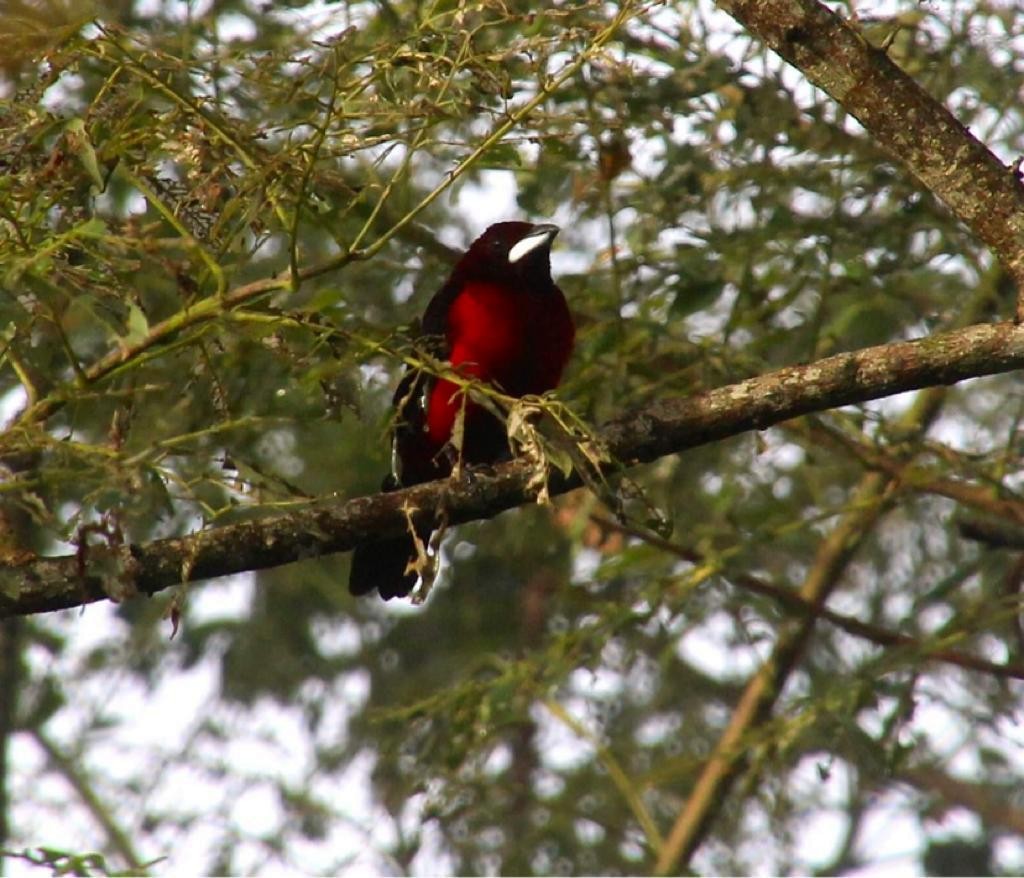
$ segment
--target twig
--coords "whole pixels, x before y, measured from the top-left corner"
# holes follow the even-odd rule
[[[18,694],[21,690],[22,662],[22,632],[26,623],[19,619],[0,620],[0,852],[5,849],[10,836],[9,820],[11,812],[9,791],[10,773],[6,768],[10,742],[15,730]],[[0,872],[3,872],[3,856],[0,854]]]
[[[117,823],[88,780],[73,762],[38,728],[33,728],[28,732],[48,757],[50,766],[68,782],[86,807],[103,829],[112,847],[119,854],[133,874],[145,874],[143,861],[136,853],[131,840],[126,833]]]
[[[578,721],[558,702],[553,699],[546,699],[543,704],[553,715],[579,737],[587,741],[595,748],[598,758],[604,766],[613,782],[625,800],[644,833],[648,844],[653,851],[660,851],[663,841],[657,826],[639,794],[627,775],[609,749]]]
[[[1004,789],[1007,801],[998,801],[993,798],[993,786],[971,783],[954,778],[935,768],[920,767],[900,771],[900,778],[923,791],[937,794],[948,802],[967,808],[980,816],[986,824],[1002,827],[1017,835],[1024,835],[1024,810],[1013,806],[1009,801],[1017,792],[1016,783],[1011,783]]]
[[[998,678],[1024,680],[1024,665],[1000,664],[957,650],[930,647],[926,642],[911,636],[877,626],[808,602],[797,593],[789,589],[772,584],[750,574],[729,574],[727,579],[737,587],[774,600],[786,609],[802,615],[818,617],[853,635],[880,645],[907,649],[920,658],[952,664],[964,669],[988,674]],[[704,564],[707,560],[701,553],[670,541],[644,530],[597,515],[590,515],[591,519],[600,526],[633,537],[691,563]]]

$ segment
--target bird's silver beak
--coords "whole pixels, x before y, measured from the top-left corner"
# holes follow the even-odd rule
[[[530,232],[511,247],[507,256],[509,264],[515,264],[538,248],[549,245],[560,230],[558,226],[551,224],[539,224],[532,227]]]

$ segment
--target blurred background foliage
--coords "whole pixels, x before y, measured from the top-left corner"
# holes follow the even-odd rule
[[[374,490],[387,465],[388,401],[402,363],[393,355],[461,249],[491,221],[516,216],[560,223],[554,269],[578,320],[578,347],[559,397],[593,425],[663,397],[686,395],[790,363],[1013,314],[1012,293],[990,255],[833,103],[705,2],[631,3],[206,1],[0,1],[0,335],[6,558],[70,552],[82,539],[143,541]],[[13,874],[69,866],[84,871],[183,869],[212,874],[344,871],[541,874],[646,874],[746,682],[788,619],[785,605],[743,587],[749,577],[792,590],[820,570],[824,539],[863,507],[847,554],[833,566],[836,609],[913,639],[908,647],[885,649],[820,622],[768,721],[746,739],[746,767],[688,868],[709,873],[839,873],[885,864],[949,875],[1023,869],[1019,685],[923,658],[938,641],[1000,661],[1021,661],[1020,554],[964,540],[958,525],[975,512],[932,488],[959,477],[1012,500],[1020,487],[1020,379],[1008,376],[831,412],[659,461],[631,474],[649,502],[672,524],[676,553],[617,528],[585,491],[460,528],[447,539],[441,583],[423,607],[395,606],[346,594],[348,556],[325,558],[160,597],[3,623],[0,731],[6,757],[0,831]],[[1023,12],[1010,2],[895,2],[835,5],[1008,162],[1022,151]],[[252,283],[299,270],[309,277],[144,344],[154,328]],[[434,199],[423,202],[513,111],[575,60],[580,68]],[[864,501],[866,470],[882,458],[905,472]],[[627,20],[603,50],[593,44],[617,11]],[[138,352],[98,376],[91,369],[118,350]],[[352,248],[371,248],[372,258],[339,263]],[[167,617],[172,603],[182,617],[174,640]]]

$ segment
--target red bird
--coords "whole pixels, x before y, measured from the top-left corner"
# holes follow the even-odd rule
[[[558,385],[574,344],[574,325],[564,297],[550,276],[550,246],[559,229],[555,225],[503,222],[490,226],[470,247],[428,305],[422,323],[423,333],[440,341],[439,358],[446,359],[460,374],[490,383],[512,397],[543,393]],[[385,478],[382,490],[393,490],[449,476],[453,467],[449,444],[456,419],[464,403],[457,384],[409,370],[396,390],[393,404],[397,411],[393,443],[393,472]],[[417,553],[410,535],[358,545],[353,555],[349,587],[355,596],[377,589],[384,600],[409,594],[418,575],[405,569]],[[510,453],[504,424],[487,410],[472,401],[465,402],[462,459],[468,464],[488,464],[508,457]]]

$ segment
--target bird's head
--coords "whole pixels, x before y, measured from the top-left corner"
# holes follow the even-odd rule
[[[534,224],[518,221],[508,221],[492,225],[474,241],[458,265],[456,271],[464,280],[516,281],[529,290],[542,291],[553,285],[550,274],[550,247],[560,228],[551,224]]]

